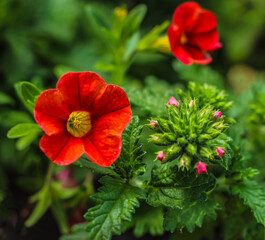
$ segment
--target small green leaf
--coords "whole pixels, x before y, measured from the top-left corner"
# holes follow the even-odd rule
[[[115,66],[114,65],[103,62],[98,62],[95,66],[96,69],[107,72],[111,72],[115,70]]]
[[[18,95],[20,97],[24,104],[30,112],[33,112],[38,95],[42,92],[36,86],[29,82],[20,82],[15,85],[15,88]]]
[[[86,232],[85,227],[86,229],[86,223],[79,223],[81,224],[77,224],[73,226],[71,230],[71,234],[69,235],[65,235],[59,238],[61,239],[58,240],[88,240],[89,238],[89,234],[90,233]]]
[[[27,227],[30,227],[34,225],[45,213],[50,206],[52,202],[51,190],[49,185],[44,185],[44,186],[38,193],[31,197],[31,199],[33,202],[38,201],[37,204],[34,209],[30,216],[25,223],[26,228]]]
[[[232,186],[232,193],[234,194],[238,194],[240,198],[242,198],[247,206],[249,206],[255,217],[257,221],[265,226],[265,212],[264,208],[265,204],[265,191],[264,187],[260,186],[257,182],[245,179],[240,183],[236,185]]]
[[[6,94],[2,92],[0,92],[0,105],[8,104],[13,105],[14,104],[14,100],[9,96]]]
[[[135,212],[135,207],[139,207],[139,199],[145,198],[145,194],[143,190],[139,188],[134,187],[125,182],[121,179],[117,179],[107,176],[105,176],[99,180],[104,185],[98,190],[100,191],[91,197],[97,204],[97,205],[89,209],[87,213],[85,214],[85,218],[88,222],[87,226],[87,230],[89,233],[90,240],[107,240],[111,239],[112,234],[120,234],[121,232],[122,220],[131,221],[132,216],[130,215]]]
[[[19,151],[23,150],[28,147],[31,143],[33,143],[38,136],[41,131],[41,129],[34,129],[36,130],[32,130],[29,134],[18,139],[16,143],[16,147]]]
[[[33,132],[39,131],[41,130],[38,124],[32,123],[22,123],[20,124],[19,124],[10,129],[7,134],[7,137],[12,139],[14,138],[18,138],[23,137],[32,133]]]

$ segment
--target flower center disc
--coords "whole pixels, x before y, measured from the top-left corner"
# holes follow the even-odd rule
[[[188,41],[188,39],[184,31],[181,35],[181,39],[180,40],[181,44],[185,45]]]
[[[92,127],[91,123],[90,116],[89,112],[83,111],[73,111],[69,116],[67,124],[67,131],[72,135],[75,137],[81,137],[88,133],[91,129]]]

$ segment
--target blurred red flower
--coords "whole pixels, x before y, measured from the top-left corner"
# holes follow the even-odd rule
[[[37,122],[46,133],[40,141],[40,149],[55,163],[61,165],[67,165],[72,163],[78,159],[84,152],[89,159],[98,165],[105,167],[110,166],[118,157],[120,153],[122,143],[121,136],[124,129],[130,121],[132,116],[130,104],[127,96],[124,90],[118,86],[114,85],[107,85],[103,79],[95,73],[91,72],[86,72],[74,73],[70,72],[62,76],[57,83],[57,89],[49,89],[41,93],[37,100],[34,111],[34,115]]]
[[[217,20],[214,14],[207,10],[202,9],[198,3],[190,1],[182,4],[178,7],[176,9],[173,16],[172,23],[169,27],[168,31],[168,35],[172,52],[183,64],[189,65],[193,63],[202,64],[209,64],[212,60],[212,59],[209,53],[222,47],[221,43],[219,43],[219,35],[216,29],[217,25]]]

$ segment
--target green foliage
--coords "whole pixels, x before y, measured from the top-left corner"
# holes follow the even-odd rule
[[[114,169],[122,178],[126,179],[130,179],[145,172],[145,165],[143,162],[143,158],[145,153],[142,149],[142,144],[139,142],[141,133],[143,129],[143,127],[140,123],[138,116],[133,116],[132,120],[126,128],[123,133],[122,140],[122,145],[123,145],[121,153],[119,157],[113,165]]]
[[[216,212],[219,208],[216,202],[212,199],[208,199],[207,201],[198,201],[191,205],[183,209],[180,209],[168,208],[166,215],[165,213],[165,218],[164,225],[165,229],[170,231],[173,232],[178,229],[183,229],[185,226],[189,232],[193,232],[195,228],[195,226],[202,227],[203,221],[206,216],[211,217],[214,221],[216,218]]]
[[[135,212],[134,208],[139,206],[139,199],[143,199],[145,197],[145,193],[142,189],[131,186],[123,180],[113,178],[106,176],[99,181],[104,185],[98,190],[100,191],[91,197],[96,203],[97,205],[89,209],[87,213],[85,214],[85,218],[88,222],[86,229],[89,233],[90,240],[104,240],[111,239],[112,234],[121,234],[121,226],[123,221],[131,221],[131,214]]]
[[[58,240],[88,240],[89,238],[89,233],[85,231],[86,223],[80,223],[82,224],[77,224],[72,227],[71,230],[71,234],[69,235],[65,235],[59,238],[61,239]]]
[[[164,210],[162,207],[158,207],[154,208],[150,206],[142,204],[140,208],[136,210],[136,212],[133,217],[132,224],[134,228],[133,232],[136,237],[141,237],[145,235],[147,233],[149,233],[154,236],[161,235],[164,233],[163,223],[164,217]]]
[[[41,92],[36,86],[31,83],[27,82],[19,82],[21,83],[17,83],[15,86],[16,91],[21,100],[29,111],[32,112],[35,106],[36,101],[38,96]]]
[[[230,162],[231,157],[229,153],[230,149],[229,143],[230,139],[222,132],[229,126],[225,122],[225,117],[223,116],[216,120],[214,114],[216,110],[212,106],[208,105],[201,108],[199,103],[193,100],[184,99],[184,101],[179,103],[179,106],[167,105],[168,119],[156,118],[151,119],[157,126],[147,125],[157,133],[152,135],[148,142],[163,146],[169,146],[165,149],[163,149],[164,155],[163,162],[175,160],[179,168],[188,169],[193,169],[198,161],[209,162],[215,162],[227,169]],[[216,151],[219,146],[227,153],[223,157],[219,157]]]
[[[188,93],[184,98],[191,97],[189,98],[198,100],[198,103],[200,107],[202,107],[208,104],[215,107],[215,109],[223,112],[230,108],[232,106],[232,102],[231,101],[227,101],[228,96],[227,95],[224,91],[218,89],[214,86],[213,86],[206,84],[201,85],[197,83],[193,82],[189,82],[188,87]],[[184,93],[181,94],[180,90],[178,95],[185,95]]]
[[[88,168],[94,172],[103,175],[109,175],[118,176],[118,174],[114,171],[112,166],[110,167],[102,167],[96,164],[89,160],[86,156],[83,156],[73,164],[80,166],[80,167],[84,167]]]
[[[169,101],[170,97],[174,95],[175,92],[173,87],[161,80],[159,80],[152,76],[151,76],[145,79],[145,85],[144,89],[141,90],[136,88],[129,88],[127,92],[130,102],[133,106],[138,108],[143,111],[142,115],[146,116],[163,116],[166,114],[165,107],[166,103]]]
[[[152,206],[157,207],[161,205],[163,206],[182,209],[198,201],[205,201],[207,197],[206,193],[212,190],[215,186],[215,179],[213,175],[207,174],[202,174],[198,176],[194,173],[183,172],[178,170],[176,166],[171,167],[172,163],[166,163],[155,167],[152,172],[151,179],[149,183],[148,192],[147,202]]]
[[[264,209],[265,203],[265,192],[264,188],[254,181],[251,181],[245,178],[242,182],[236,185],[232,186],[233,195],[234,194],[238,194],[240,198],[244,199],[244,204],[245,204],[250,207],[257,221],[257,222],[262,223],[265,227],[265,213]]]
[[[14,100],[8,95],[2,92],[0,92],[0,105],[3,105],[8,104],[12,105],[14,104]]]

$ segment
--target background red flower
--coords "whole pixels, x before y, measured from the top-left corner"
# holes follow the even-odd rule
[[[216,29],[217,25],[217,20],[214,14],[207,10],[202,9],[198,3],[194,2],[186,2],[179,6],[175,11],[173,16],[172,23],[169,27],[168,31],[168,35],[172,51],[175,56],[184,64],[189,65],[193,63],[202,64],[209,64],[212,60],[212,59],[209,53],[220,48],[223,46],[219,42],[219,35]]]
[[[78,73],[68,73],[62,76],[57,84],[57,89],[52,89],[42,92],[38,98],[36,104],[34,111],[34,115],[37,122],[46,133],[42,138],[40,142],[40,149],[55,163],[61,165],[68,165],[75,161],[84,153],[87,155],[90,160],[99,165],[106,167],[111,165],[118,157],[120,153],[122,143],[121,136],[124,129],[130,121],[132,114],[128,98],[124,90],[115,85],[107,85],[103,79],[95,73],[91,72],[82,72]],[[72,133],[68,128],[71,121],[75,121]],[[82,113],[79,117],[74,117],[76,114]],[[90,117],[84,118],[84,113]],[[80,134],[79,130],[83,133]]]

